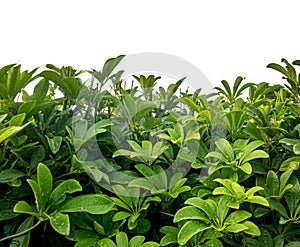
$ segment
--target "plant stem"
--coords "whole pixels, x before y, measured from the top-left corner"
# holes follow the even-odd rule
[[[41,223],[43,222],[40,220],[36,223],[36,224],[29,228],[21,232],[17,233],[13,235],[8,236],[4,238],[0,239],[0,242],[4,241],[8,239],[17,237],[25,234],[32,230],[36,227]]]

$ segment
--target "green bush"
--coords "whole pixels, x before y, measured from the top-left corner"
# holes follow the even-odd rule
[[[133,77],[136,83],[126,88],[126,82],[121,79],[122,71],[113,74],[114,69],[124,56],[107,60],[101,71],[79,71],[69,66],[60,68],[50,65],[44,70],[22,71],[20,65],[13,64],[0,68],[0,246],[74,246],[79,247],[100,246],[117,247],[184,246],[267,246],[286,247],[300,246],[300,169],[300,78],[295,69],[300,61],[289,62],[283,58],[284,67],[273,62],[267,66],[283,74],[286,85],[271,85],[267,82],[242,84],[244,78],[238,77],[231,87],[227,81],[222,81],[223,87],[216,87],[216,94],[200,95],[201,88],[192,93],[180,89],[183,79],[164,88],[156,85],[161,78],[154,75]],[[25,91],[26,85],[35,85],[32,95]],[[92,81],[82,81],[82,74],[90,74]]]

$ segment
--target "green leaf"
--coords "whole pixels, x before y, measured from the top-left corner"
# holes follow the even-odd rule
[[[32,97],[33,97],[33,100],[42,101],[46,96],[48,92],[49,86],[49,81],[47,79],[43,79],[41,80],[40,80],[38,84],[35,86]]]
[[[209,240],[218,239],[216,238],[220,238],[224,235],[222,233],[213,229],[210,229],[206,230],[203,234],[201,238],[202,241]]]
[[[20,114],[19,114],[12,117],[9,122],[9,126],[21,126],[25,118],[26,114],[24,113]]]
[[[136,247],[145,246],[141,244],[144,242],[145,238],[144,236],[136,236],[134,237],[129,241],[129,246],[127,247]]]
[[[25,234],[18,237],[13,238],[9,246],[10,247],[27,247],[29,246],[30,238],[30,230],[29,232]],[[31,227],[32,227],[33,223],[33,217],[28,217],[21,223],[16,232],[17,233],[23,232],[24,231]]]
[[[280,186],[279,191],[282,192],[286,186],[287,183],[290,177],[293,172],[293,170],[288,170],[286,171],[282,174],[281,175],[279,180],[280,182]]]
[[[245,163],[240,166],[240,169],[244,172],[249,175],[252,174],[252,167],[250,163],[247,162]]]
[[[225,195],[232,196],[232,194],[227,188],[223,187],[218,187],[217,189],[216,187],[212,193],[214,195]]]
[[[44,208],[47,204],[52,191],[52,175],[48,167],[45,165],[41,163],[39,163],[37,169],[37,178],[41,193],[41,198],[40,205],[41,209],[45,209]]]
[[[208,203],[207,201],[197,197],[193,197],[188,199],[185,201],[185,204],[191,205],[196,207],[202,210],[208,217],[212,219],[215,215],[215,213],[214,211]]]
[[[2,123],[2,121],[9,115],[7,114],[3,114],[1,115],[0,116],[0,123]]]
[[[230,225],[239,223],[251,217],[253,215],[247,211],[239,210],[232,212],[226,219],[225,222],[226,223]]]
[[[252,198],[256,192],[263,190],[264,190],[264,188],[259,186],[254,186],[256,187],[253,187],[246,191],[248,192],[245,193],[247,197]]]
[[[194,111],[196,112],[200,112],[201,110],[201,109],[192,99],[185,97],[181,98],[178,98],[174,100],[174,103],[178,103],[179,102],[185,104],[189,107]]]
[[[287,77],[288,77],[288,73],[286,69],[280,65],[275,63],[271,63],[267,65],[267,68],[271,68],[281,73]]]
[[[272,196],[277,196],[279,193],[279,182],[278,178],[276,174],[273,170],[270,170],[267,175],[266,181],[266,185],[265,190],[267,195]]]
[[[53,138],[49,138],[47,135],[46,138],[48,142],[50,148],[53,154],[55,154],[59,151],[62,141],[63,138],[60,136],[56,136]]]
[[[223,245],[221,241],[217,239],[213,239],[209,240],[205,243],[202,245],[200,246],[205,247],[223,247]]]
[[[198,220],[202,221],[207,224],[210,222],[210,221],[204,212],[199,209],[193,206],[186,206],[178,210],[173,219],[174,223],[184,220]]]
[[[115,68],[125,56],[126,55],[121,55],[115,58],[111,58],[106,61],[103,67],[102,72],[102,80],[99,81],[102,82],[103,82],[104,79],[108,78]]]
[[[27,202],[23,201],[20,201],[14,206],[13,211],[17,213],[24,213],[29,214],[34,216],[38,215],[37,213]]]
[[[267,207],[269,206],[269,204],[266,198],[259,196],[254,196],[251,198],[249,198],[246,200],[247,202],[259,204]]]
[[[268,198],[268,200],[270,208],[275,210],[281,214],[284,218],[289,218],[285,208],[280,202],[272,198]]]
[[[234,160],[234,153],[232,148],[230,144],[226,139],[222,138],[220,138],[220,139],[216,141],[216,145],[219,150],[222,154],[223,155],[226,157],[229,162]]]
[[[99,194],[93,194],[95,195],[90,194],[92,195],[84,195],[75,197],[69,200],[63,205],[58,210],[58,211],[63,212],[87,212],[93,214],[104,214],[110,211],[115,209],[115,205],[107,196]]]
[[[252,152],[243,159],[243,162],[247,162],[254,159],[261,158],[269,158],[269,156],[265,151],[261,150],[255,150]]]
[[[69,217],[67,214],[63,214],[59,212],[57,212],[49,216],[51,225],[55,231],[63,235],[69,235],[70,231],[70,224]]]
[[[277,247],[284,247],[284,237],[281,235],[277,235],[279,236],[276,236],[273,240],[274,245],[272,246]]]
[[[120,212],[115,213],[112,220],[115,221],[119,221],[127,218],[131,216],[133,214],[128,212],[122,211],[118,211]]]
[[[185,245],[192,237],[198,233],[202,232],[210,228],[212,228],[204,223],[197,221],[188,221],[182,226],[178,234],[178,243],[181,245]]]
[[[6,139],[17,133],[23,129],[30,124],[32,123],[30,122],[22,126],[10,126],[3,129],[0,129],[0,143]]]
[[[243,224],[238,223],[236,224],[232,224],[227,227],[226,226],[226,231],[228,232],[237,233],[247,230],[248,228],[247,226]]]
[[[128,247],[128,238],[126,234],[127,233],[121,232],[119,232],[116,236],[116,240],[117,246]]]
[[[153,191],[155,188],[154,184],[150,181],[146,179],[142,178],[138,178],[136,179],[135,179],[130,182],[129,182],[128,186],[130,187],[134,187],[141,188],[151,191]]]
[[[160,230],[160,232],[166,234],[165,236],[161,238],[160,243],[161,246],[166,246],[170,244],[173,244],[177,243],[177,236],[179,231],[178,228],[170,226],[163,226]]]
[[[285,247],[299,247],[300,243],[300,241],[294,241],[292,242],[291,242],[285,245]]]
[[[120,185],[115,185],[111,188],[113,188],[113,190],[118,197],[125,203],[126,203],[127,206],[132,207],[133,207],[133,201],[131,200],[131,196],[128,190],[122,186]]]
[[[297,155],[299,155],[300,153],[300,143],[297,143],[297,144],[293,146],[293,152]]]
[[[101,247],[118,247],[112,240],[107,238],[105,238],[101,239],[101,240],[97,242],[97,246],[98,245]]]
[[[292,157],[286,160],[282,163],[280,167],[280,171],[293,170],[298,170],[300,166],[300,158],[299,156],[295,156],[293,157]]]
[[[246,233],[253,236],[260,236],[261,234],[260,230],[253,222],[249,221],[245,221],[244,223],[243,221],[243,225],[245,225],[249,228],[248,229],[244,231]]]
[[[3,170],[0,174],[0,183],[6,183],[11,182],[21,177],[27,176],[24,173],[19,170],[13,169],[5,169],[7,170]]]
[[[43,209],[43,201],[41,193],[41,189],[38,183],[35,181],[31,179],[27,179],[27,181],[31,188],[34,194],[36,206],[37,206],[37,209],[40,213]]]
[[[82,191],[82,188],[78,181],[74,179],[70,179],[65,181],[64,181],[57,186],[52,192],[49,199],[49,206],[52,205],[57,205],[64,201],[66,198],[66,194],[69,193],[69,194],[74,193],[80,191]]]
[[[154,177],[156,175],[154,171],[148,166],[144,164],[138,164],[134,166],[136,167],[135,168],[144,176],[149,178],[150,177]]]
[[[79,139],[84,139],[85,136],[87,132],[88,126],[88,121],[84,119],[85,120],[82,120],[76,123],[74,129],[74,138]]]

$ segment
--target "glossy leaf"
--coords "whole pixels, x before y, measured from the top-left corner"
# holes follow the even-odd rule
[[[59,208],[59,211],[68,213],[68,212],[72,213],[73,212],[87,212],[93,214],[104,214],[110,211],[115,209],[115,206],[113,202],[107,197],[103,195],[97,194],[93,195],[84,195],[75,197],[69,200],[63,205]]]
[[[59,212],[57,212],[55,213],[50,215],[50,221],[52,228],[60,234],[65,235],[69,235],[70,231],[70,224],[69,217],[67,214],[63,214]]]

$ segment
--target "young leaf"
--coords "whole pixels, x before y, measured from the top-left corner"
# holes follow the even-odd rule
[[[25,118],[26,114],[24,113],[20,114],[19,114],[12,117],[9,122],[9,126],[21,126]]]

